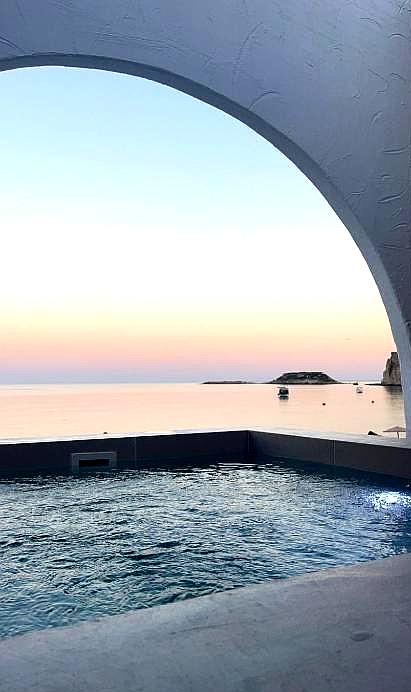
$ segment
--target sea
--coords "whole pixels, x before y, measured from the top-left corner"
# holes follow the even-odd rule
[[[358,393],[352,384],[290,386],[289,400],[279,400],[276,386],[259,384],[223,385],[180,384],[46,384],[42,385],[0,385],[0,439],[52,438],[109,434],[171,431],[178,430],[263,427],[268,428],[283,428],[345,433],[364,434],[371,430],[380,434],[386,429],[396,425],[404,425],[403,396],[400,388],[363,384],[363,393]]]

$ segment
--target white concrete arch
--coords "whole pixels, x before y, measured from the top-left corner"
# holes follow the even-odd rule
[[[139,75],[174,87],[219,108],[246,123],[284,153],[317,186],[349,230],[365,258],[376,281],[387,310],[401,362],[408,426],[411,430],[411,221],[410,216],[411,8],[410,0],[354,0],[350,2],[301,0],[200,0],[58,0],[10,0],[0,5],[0,71],[32,65],[59,65],[97,68]]]

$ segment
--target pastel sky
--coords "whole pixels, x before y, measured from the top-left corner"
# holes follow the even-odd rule
[[[388,353],[395,348],[384,308],[371,275],[352,238],[318,191],[287,159],[247,127],[215,109],[171,89],[133,77],[94,71],[58,68],[32,68],[0,74],[1,104],[0,146],[1,236],[0,383],[49,382],[144,382],[199,381],[212,378],[267,379],[289,370],[323,370],[340,379],[379,379]]]

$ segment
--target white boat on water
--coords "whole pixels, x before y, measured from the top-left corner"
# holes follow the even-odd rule
[[[288,399],[289,397],[289,389],[286,387],[279,387],[278,389],[277,396],[281,399]]]

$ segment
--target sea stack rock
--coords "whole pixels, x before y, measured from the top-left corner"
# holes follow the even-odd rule
[[[400,365],[398,356],[398,352],[391,352],[391,356],[387,361],[382,380],[381,384],[385,386],[401,386],[401,378]]]

